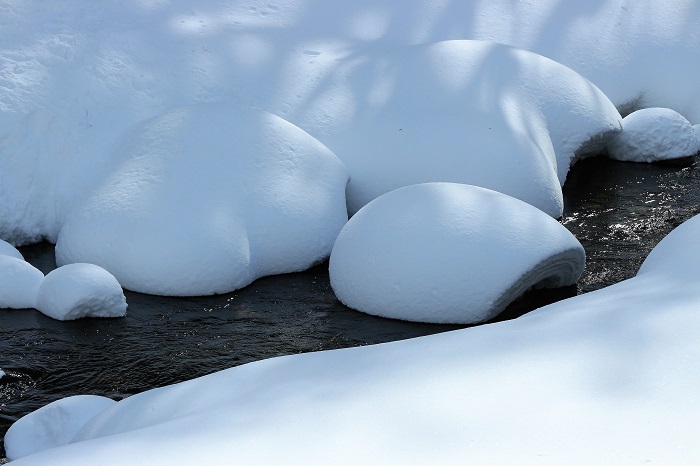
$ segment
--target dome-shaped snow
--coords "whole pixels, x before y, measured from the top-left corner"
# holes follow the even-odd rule
[[[567,229],[546,214],[526,203],[501,193],[473,186],[449,183],[428,183],[401,188],[375,199],[353,216],[340,233],[332,252],[329,269],[332,287],[340,301],[352,308],[374,315],[413,321],[444,323],[478,323],[492,318],[528,289],[536,285],[548,287],[566,286],[576,282],[584,268],[585,254],[581,245]]]
[[[114,274],[124,288],[151,294],[182,296],[224,293],[243,287],[262,276],[303,270],[327,258],[337,235],[347,219],[344,191],[348,177],[346,168],[324,145],[291,123],[264,111],[233,106],[212,104],[179,108],[140,124],[122,146],[122,163],[95,194],[69,216],[59,233],[56,249],[57,263],[86,262],[100,265]]]
[[[126,300],[120,285],[113,275],[97,265],[92,264],[76,263],[57,268],[46,275],[39,289],[36,301],[36,308],[45,315],[60,320],[72,320],[84,317],[120,317],[125,315],[127,306]]]
[[[649,162],[694,156],[698,151],[698,144],[694,128],[682,115],[668,108],[646,108],[632,113],[623,119],[623,131],[608,143],[608,154],[610,158],[623,161]]]
[[[38,290],[44,278],[43,273],[33,266],[22,259],[10,255],[0,254],[0,308],[10,308],[21,309],[34,308]]]

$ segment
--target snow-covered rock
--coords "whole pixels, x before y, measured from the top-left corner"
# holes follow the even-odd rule
[[[6,374],[1,368],[0,371],[0,379],[2,379]]]
[[[34,308],[39,288],[44,278],[43,273],[32,265],[21,259],[8,255],[0,254],[0,308],[12,308],[17,309]]]
[[[70,466],[123,464],[128,451],[130,464],[326,464],[331,457],[334,463],[349,464],[561,464],[596,464],[603,461],[618,464],[694,464],[700,456],[697,388],[700,384],[700,346],[697,339],[700,328],[700,289],[697,285],[696,247],[685,262],[686,247],[693,244],[700,233],[700,216],[678,227],[653,250],[636,278],[541,308],[515,320],[386,344],[274,358],[229,369],[189,381],[130,396],[94,417],[73,437],[73,443],[18,460],[13,466]],[[14,443],[6,438],[8,452]],[[675,280],[685,274],[689,280]]]
[[[339,300],[349,307],[371,314],[404,320],[439,323],[478,323],[496,316],[532,286],[555,287],[575,284],[583,271],[586,256],[583,247],[565,227],[539,210],[521,201],[497,192],[473,186],[450,183],[428,183],[401,188],[386,194],[369,203],[350,219],[339,235],[331,255],[329,268],[331,285]]]
[[[319,58],[325,62],[339,59],[344,64],[328,71],[324,79],[324,93],[294,112],[283,106],[275,110],[322,141],[348,166],[350,173],[347,196],[349,210],[352,214],[375,197],[400,187],[424,182],[447,181],[477,185],[505,193],[534,205],[554,217],[562,216],[563,202],[560,188],[572,162],[583,152],[601,149],[610,137],[621,128],[621,117],[611,102],[590,82],[565,66],[531,52],[489,42],[461,40],[417,46],[374,48],[348,58],[346,52]],[[301,95],[313,95],[314,80],[307,80],[305,89],[293,91]]]
[[[38,452],[69,443],[75,435],[88,421],[101,412],[113,405],[117,402],[105,397],[90,395],[78,395],[55,401],[23,417],[14,423],[7,432],[5,439],[6,454],[10,461]]]
[[[646,108],[632,113],[623,119],[623,131],[611,140],[608,144],[608,156],[616,160],[642,162],[651,162],[693,156],[698,152],[698,142],[694,128],[685,117],[670,109],[664,108]]]
[[[87,317],[121,317],[125,315],[127,306],[126,300],[120,285],[113,275],[97,265],[81,263],[76,263],[57,268],[47,274],[38,290],[36,302],[36,308],[44,314],[58,320],[72,320]]]
[[[0,239],[0,255],[5,255],[17,258],[17,259],[24,260],[23,256],[15,247],[8,243]]]
[[[693,128],[696,139],[697,145],[697,152],[700,153],[700,124],[696,125],[694,125]]]
[[[97,191],[68,216],[60,231],[56,249],[57,263],[87,262],[99,265],[113,273],[124,288],[145,293],[167,295],[204,295],[228,292],[245,286],[262,276],[303,270],[327,258],[338,233],[347,220],[344,192],[348,177],[346,168],[325,146],[289,122],[266,112],[234,106],[210,104],[179,108],[142,123],[126,137],[117,152],[122,162]]]

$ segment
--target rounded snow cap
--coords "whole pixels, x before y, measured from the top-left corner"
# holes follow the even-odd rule
[[[565,227],[543,212],[522,201],[488,189],[455,183],[426,183],[401,188],[379,197],[362,208],[343,228],[334,246],[330,260],[330,276],[332,288],[341,302],[352,308],[374,315],[411,321],[468,324],[486,321],[500,313],[513,301],[533,286],[554,287],[573,285],[583,272],[585,253],[580,243]]]
[[[9,255],[0,254],[0,308],[7,308],[22,309],[35,307],[38,290],[45,277],[42,272],[22,259]]]
[[[36,308],[44,314],[58,320],[73,320],[84,317],[121,317],[125,315],[127,306],[126,300],[120,285],[114,276],[104,269],[94,264],[76,263],[57,268],[49,273],[44,279],[39,289],[36,301]]]
[[[646,108],[634,112],[623,119],[623,131],[608,143],[608,154],[610,158],[623,161],[650,162],[688,157],[693,156],[698,152],[698,143],[695,129],[682,115],[668,108]]]

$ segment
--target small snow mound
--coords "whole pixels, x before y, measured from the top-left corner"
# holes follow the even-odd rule
[[[0,371],[0,379],[2,379],[6,374],[1,368]]]
[[[694,134],[696,140],[697,148],[697,152],[695,153],[700,153],[700,124],[693,126]]]
[[[695,132],[688,120],[678,113],[668,108],[646,108],[632,113],[623,119],[623,131],[608,143],[608,154],[610,158],[623,161],[650,162],[694,156],[698,151],[698,144]]]
[[[573,235],[555,220],[527,203],[497,192],[473,186],[450,183],[426,183],[398,189],[375,199],[353,216],[341,232],[332,251],[329,268],[332,288],[341,302],[352,308],[371,314],[405,320],[440,323],[478,323],[496,316],[532,286],[554,287],[570,285],[576,282],[583,270],[585,259],[584,249]]]
[[[5,255],[17,258],[17,259],[24,260],[23,255],[13,246],[11,244],[4,241],[0,239],[0,255]]]
[[[659,242],[649,254],[638,271],[638,275],[657,274],[663,274],[669,277],[673,277],[674,281],[692,282],[694,286],[700,276],[697,265],[700,261],[700,250],[697,246],[697,239],[700,235],[700,215],[696,215],[677,227]]]
[[[90,395],[79,395],[58,400],[43,407],[21,418],[10,427],[5,437],[5,446],[7,457],[12,461],[37,452],[71,443],[74,436],[87,422],[106,409],[114,405],[116,401],[105,397]]]
[[[44,277],[43,273],[22,259],[8,255],[0,254],[0,308],[11,308],[18,309],[33,308],[35,305],[37,294]]]
[[[36,308],[44,314],[58,320],[73,320],[84,317],[121,317],[125,315],[127,306],[126,300],[120,285],[114,276],[104,269],[94,264],[77,263],[67,265],[56,269],[49,273],[42,282],[37,295]]]

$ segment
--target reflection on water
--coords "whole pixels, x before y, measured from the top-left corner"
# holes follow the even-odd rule
[[[0,439],[15,419],[56,399],[75,394],[97,394],[117,399],[155,387],[186,380],[232,366],[274,356],[392,341],[460,328],[456,326],[417,324],[374,317],[350,310],[336,300],[329,285],[327,263],[302,273],[263,278],[246,288],[230,294],[195,298],[166,298],[126,292],[129,305],[127,317],[118,319],[87,319],[71,322],[54,321],[33,310],[0,310],[0,367],[8,374],[0,380]],[[565,188],[566,211],[562,222],[580,239],[588,255],[587,269],[578,286],[578,292],[590,291],[633,276],[649,250],[674,227],[700,211],[700,192],[697,172],[693,167],[683,169],[591,159],[580,163],[573,169]],[[511,318],[554,299],[566,298],[577,290],[565,289],[550,293],[534,293],[510,308],[505,316]],[[54,268],[53,245],[41,244],[21,249],[28,261],[46,273]],[[0,456],[4,457],[0,440]]]

